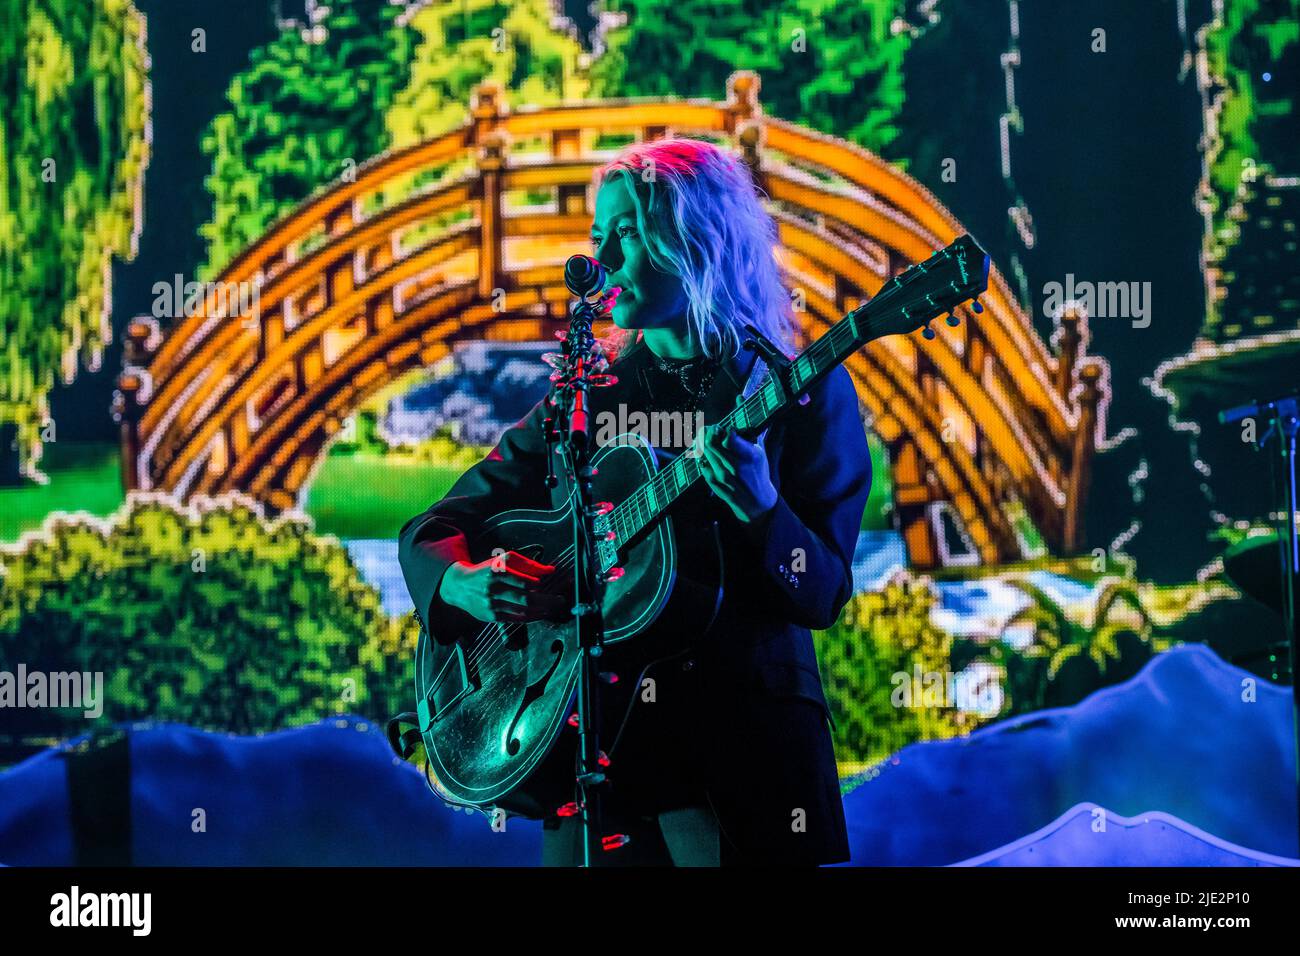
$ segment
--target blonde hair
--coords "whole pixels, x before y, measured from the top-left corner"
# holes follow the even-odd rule
[[[777,238],[776,224],[761,205],[759,192],[747,167],[738,157],[702,140],[671,138],[629,145],[596,173],[598,187],[621,177],[634,201],[638,230],[655,267],[680,277],[688,300],[687,321],[707,356],[717,359],[737,354],[746,336],[745,324],[751,324],[782,349],[791,350],[797,325],[774,255]],[[637,331],[614,328],[601,339],[611,357],[635,340]]]

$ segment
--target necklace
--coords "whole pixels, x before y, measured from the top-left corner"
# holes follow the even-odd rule
[[[706,357],[681,360],[667,359],[653,354],[653,367],[661,379],[673,382],[667,391],[678,392],[675,396],[664,395],[656,396],[652,394],[651,401],[657,411],[695,411],[711,387],[719,365],[716,360]]]

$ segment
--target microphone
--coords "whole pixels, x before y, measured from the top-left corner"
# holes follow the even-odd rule
[[[574,344],[584,350],[591,341],[589,318],[595,307],[587,301],[589,295],[603,288],[606,281],[606,268],[595,258],[579,254],[570,257],[565,263],[565,282],[568,290],[582,301],[576,310],[588,316],[582,341]],[[589,410],[585,388],[574,391],[572,408],[569,414],[569,434],[574,442],[584,447],[589,443]],[[584,368],[588,357],[585,353],[577,356],[570,355],[570,361],[576,361],[579,374],[585,376]]]
[[[570,292],[577,296],[584,298],[591,293],[601,289],[605,284],[607,276],[605,267],[595,258],[579,254],[571,256],[565,263],[565,283]]]

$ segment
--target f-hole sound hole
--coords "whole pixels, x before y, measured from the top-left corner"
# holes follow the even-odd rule
[[[556,638],[548,649],[552,655],[552,661],[544,674],[536,681],[526,688],[521,703],[508,728],[506,751],[512,757],[517,755],[522,745],[515,731],[525,711],[537,700],[544,696],[546,689],[562,658],[564,645],[562,640]]]

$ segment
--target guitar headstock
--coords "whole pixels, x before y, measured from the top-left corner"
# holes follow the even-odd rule
[[[927,340],[936,336],[928,323],[947,312],[947,325],[956,326],[961,322],[954,309],[986,291],[990,258],[969,235],[962,235],[948,246],[936,252],[928,259],[911,267],[884,285],[875,298],[857,311],[855,326],[859,333],[858,338],[865,342],[890,334],[908,334],[920,328]],[[971,309],[978,313],[983,309],[976,300]]]

